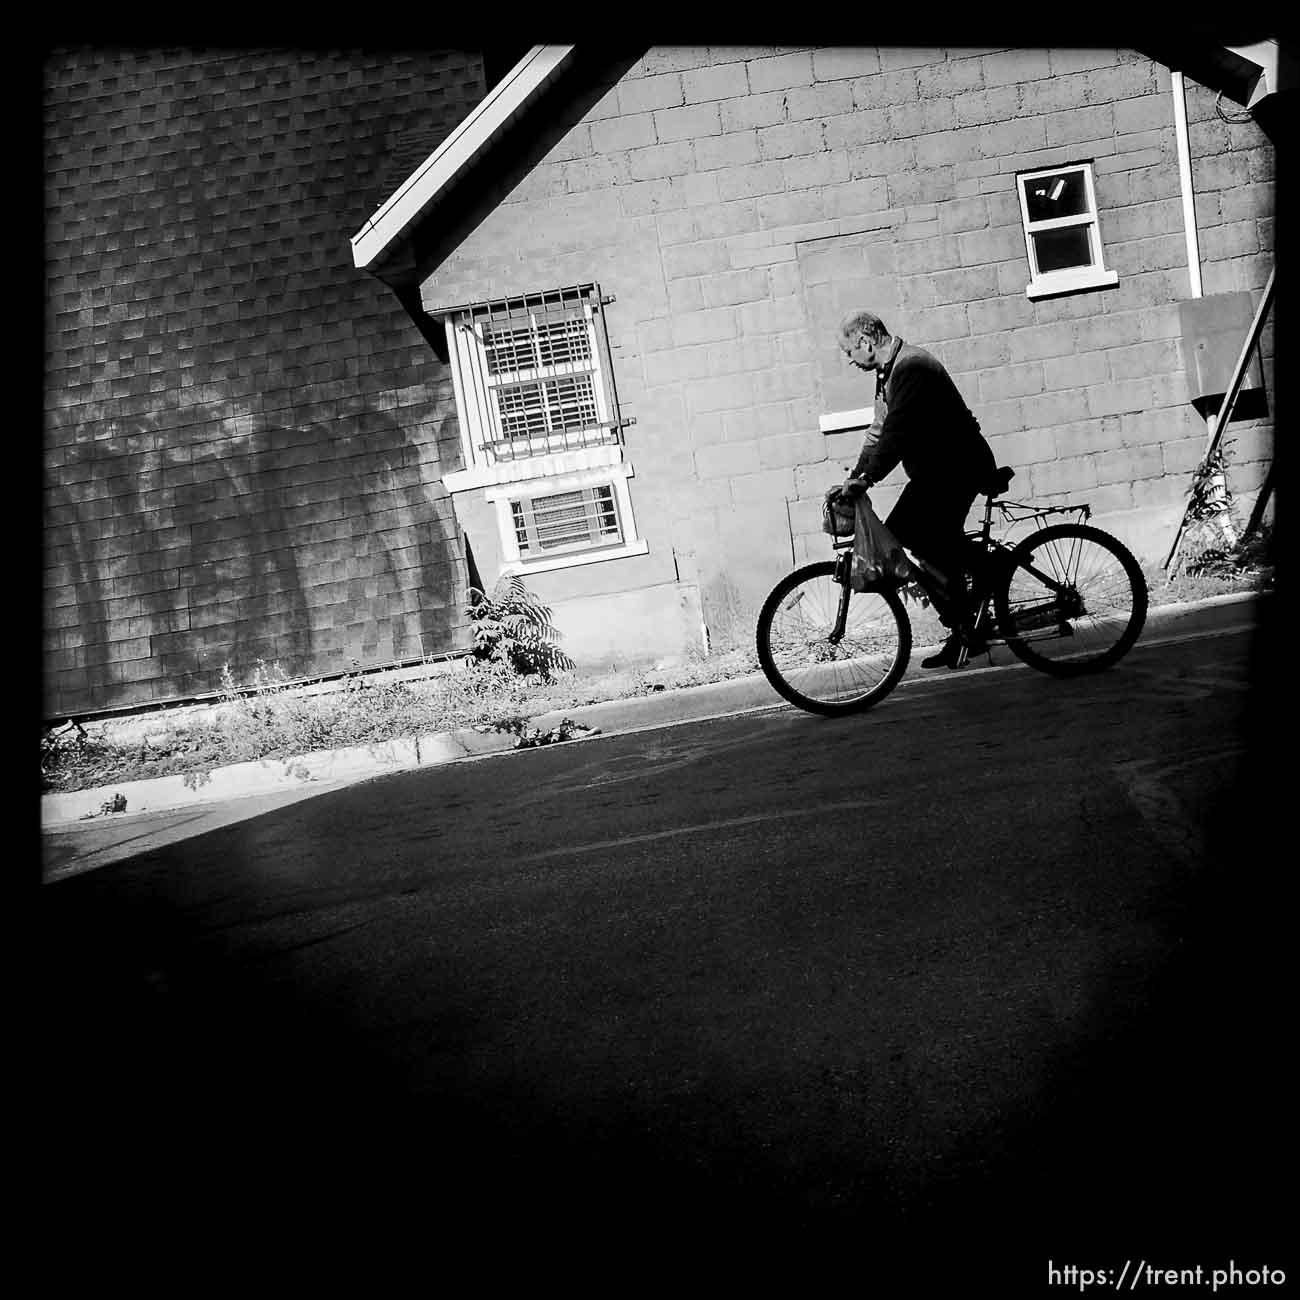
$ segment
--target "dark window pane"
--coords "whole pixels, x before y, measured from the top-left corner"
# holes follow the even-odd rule
[[[1026,179],[1022,179],[1029,221],[1034,222],[1084,214],[1089,212],[1085,174],[1079,170]]]
[[[1044,274],[1055,271],[1092,265],[1090,226],[1082,225],[1032,233],[1039,273]]]

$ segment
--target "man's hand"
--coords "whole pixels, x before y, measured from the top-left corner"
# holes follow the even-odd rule
[[[869,487],[866,480],[862,478],[850,477],[834,491],[848,500],[854,500],[865,493]]]

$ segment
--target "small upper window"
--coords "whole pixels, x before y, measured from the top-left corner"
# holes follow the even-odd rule
[[[1026,294],[1033,298],[1117,284],[1117,272],[1105,270],[1091,164],[1083,163],[1017,175],[1017,184],[1031,275]]]

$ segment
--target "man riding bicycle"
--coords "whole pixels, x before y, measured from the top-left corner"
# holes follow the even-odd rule
[[[888,529],[940,580],[935,607],[943,624],[952,630],[941,652],[921,662],[923,667],[956,667],[960,645],[970,551],[964,524],[976,497],[997,471],[994,455],[951,377],[934,355],[890,335],[882,320],[870,311],[857,311],[845,319],[840,328],[840,348],[850,363],[862,370],[876,372],[875,415],[850,478],[827,494],[855,498],[886,476],[901,462],[909,480],[885,522]],[[987,646],[967,640],[969,654],[981,653]]]

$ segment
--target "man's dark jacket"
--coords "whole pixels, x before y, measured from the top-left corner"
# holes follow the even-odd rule
[[[890,359],[878,370],[875,417],[852,475],[876,484],[901,462],[909,479],[920,484],[978,492],[996,469],[995,459],[975,419],[945,368],[931,353],[897,339]]]

